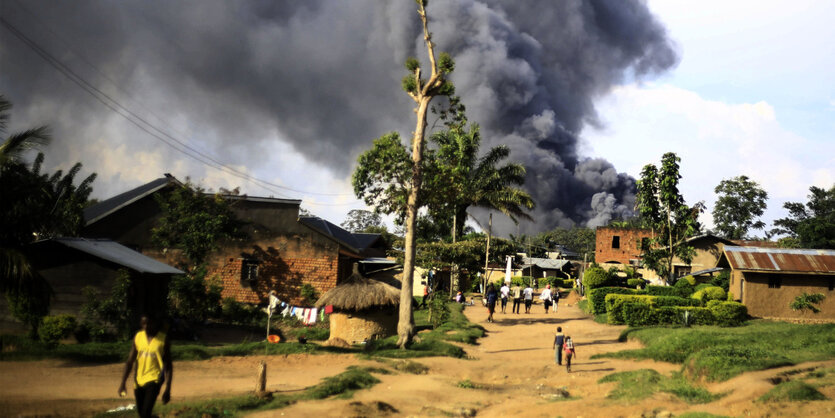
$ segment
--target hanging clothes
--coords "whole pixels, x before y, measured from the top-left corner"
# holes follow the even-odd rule
[[[324,313],[329,314],[331,314],[333,311],[333,305],[327,305],[325,308]]]
[[[317,308],[311,308],[307,323],[308,325],[312,325],[316,323],[317,319]]]

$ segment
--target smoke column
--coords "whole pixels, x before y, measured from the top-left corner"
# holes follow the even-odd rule
[[[0,11],[2,17],[96,85],[120,87],[159,114],[163,114],[203,148],[232,164],[259,167],[280,141],[337,176],[349,176],[358,154],[367,149],[373,139],[394,129],[407,138],[414,125],[411,100],[399,88],[407,56],[426,57],[415,8],[412,1],[265,1],[227,2],[215,1],[25,2],[25,8],[13,0]],[[511,158],[528,167],[527,188],[537,201],[536,224],[522,224],[522,232],[542,231],[558,226],[597,226],[629,213],[634,204],[635,180],[602,159],[590,159],[580,155],[582,128],[599,124],[593,101],[620,82],[654,76],[676,65],[678,58],[665,30],[641,1],[526,1],[461,0],[430,2],[429,13],[437,50],[450,52],[457,63],[452,79],[468,110],[469,119],[482,125],[483,147],[506,144],[512,148]],[[6,30],[0,30],[0,91],[15,103],[13,127],[47,123],[62,136],[46,155],[65,155],[100,173],[100,182],[118,181],[120,173],[99,160],[90,138],[107,136],[108,146],[130,154],[146,148],[154,141],[134,128],[116,126],[112,115],[65,79]],[[517,231],[507,219],[495,228],[500,235]],[[160,155],[162,166],[179,164],[176,155]],[[107,87],[117,98],[122,93]],[[474,210],[478,218],[486,212]]]

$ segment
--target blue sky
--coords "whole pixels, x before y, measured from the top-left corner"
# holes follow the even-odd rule
[[[620,170],[637,177],[643,164],[658,163],[663,152],[674,151],[682,158],[682,191],[689,204],[704,199],[710,211],[715,200],[713,189],[722,179],[744,174],[759,182],[770,196],[764,220],[768,223],[787,214],[781,205],[787,201],[805,201],[809,186],[831,187],[835,181],[835,87],[831,72],[835,65],[835,25],[835,3],[822,1],[777,2],[773,1],[693,2],[664,0],[649,2],[650,9],[666,25],[669,35],[677,44],[681,59],[679,65],[661,77],[645,83],[625,83],[597,101],[598,112],[605,126],[601,129],[587,127],[582,133],[588,154],[605,156]],[[703,216],[703,221],[711,226],[710,216]]]

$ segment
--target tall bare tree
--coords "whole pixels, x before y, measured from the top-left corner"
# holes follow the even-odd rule
[[[403,78],[402,84],[405,91],[416,103],[416,126],[411,142],[413,163],[406,212],[406,226],[404,272],[402,280],[399,319],[398,326],[398,345],[403,349],[410,342],[414,333],[414,324],[412,310],[412,284],[415,261],[415,228],[419,205],[418,199],[423,175],[422,170],[422,160],[425,143],[425,131],[427,124],[427,113],[431,101],[435,96],[452,94],[453,85],[444,77],[454,69],[454,64],[450,56],[444,53],[436,60],[432,36],[429,30],[426,10],[427,0],[417,0],[419,14],[422,24],[424,39],[427,50],[431,73],[428,80],[421,79],[422,72],[417,58],[410,58],[405,62],[410,74]]]

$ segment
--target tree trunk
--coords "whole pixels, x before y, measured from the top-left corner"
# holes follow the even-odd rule
[[[414,324],[412,308],[412,293],[415,262],[416,237],[415,230],[418,207],[418,195],[422,180],[422,160],[424,144],[424,133],[426,125],[426,114],[431,97],[421,97],[417,111],[417,124],[412,143],[412,153],[413,165],[411,182],[407,205],[404,270],[402,279],[398,326],[398,338],[397,345],[403,350],[410,341],[414,333]]]

